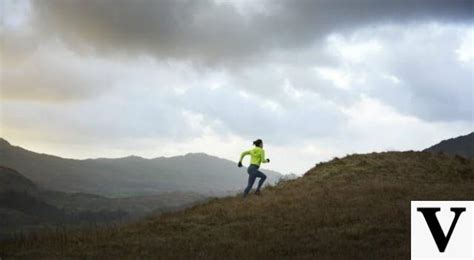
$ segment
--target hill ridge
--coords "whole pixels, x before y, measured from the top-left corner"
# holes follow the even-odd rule
[[[428,152],[443,152],[448,154],[464,156],[465,157],[474,158],[474,132],[464,135],[444,140],[424,150]]]

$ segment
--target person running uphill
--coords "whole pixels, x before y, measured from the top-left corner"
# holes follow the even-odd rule
[[[255,148],[251,149],[252,150],[245,151],[241,154],[240,159],[238,163],[238,167],[243,167],[242,162],[243,158],[247,155],[251,156],[251,163],[247,170],[249,175],[248,184],[244,191],[243,197],[246,197],[250,190],[251,190],[256,178],[260,178],[255,195],[260,195],[260,190],[262,185],[266,179],[266,175],[262,173],[259,169],[261,163],[268,163],[271,161],[265,158],[265,152],[263,149],[263,143],[261,139],[257,139],[259,140],[254,141]]]

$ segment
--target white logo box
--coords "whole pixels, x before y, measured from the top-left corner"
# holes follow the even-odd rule
[[[454,259],[458,260],[465,259],[474,260],[474,201],[411,201],[411,258],[415,260],[446,259]],[[437,229],[441,226],[443,237],[438,236],[438,241],[447,242],[444,252],[439,252],[444,248],[436,243],[435,239],[427,219],[431,219],[431,228]],[[458,216],[457,221],[448,240],[446,238],[453,223],[456,217],[456,210]],[[439,226],[437,227],[430,215],[436,216]],[[433,213],[435,210],[430,209],[439,207],[439,211]]]

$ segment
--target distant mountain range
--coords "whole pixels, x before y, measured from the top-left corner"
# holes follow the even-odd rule
[[[133,156],[116,159],[88,159],[84,160],[68,159],[50,155],[37,153],[12,145],[4,139],[0,139],[0,165],[15,169],[40,187],[51,190],[66,192],[78,192],[95,194],[112,197],[122,197],[152,195],[170,192],[194,192],[209,195],[219,195],[240,190],[244,187],[248,176],[245,169],[237,168],[235,162],[201,153],[189,154],[167,158],[163,157],[149,159]],[[267,183],[275,183],[282,176],[278,172],[263,170],[268,176]]]
[[[439,143],[424,150],[428,152],[442,152],[447,154],[456,155],[460,155],[469,158],[474,158],[474,132],[470,133],[470,134],[449,139],[442,141]]]
[[[94,224],[108,224],[136,219],[152,213],[166,212],[188,206],[207,199],[211,196],[221,196],[238,192],[246,185],[247,177],[245,169],[239,169],[235,162],[200,153],[166,158],[145,159],[136,156],[114,159],[105,158],[81,160],[67,159],[50,155],[37,153],[12,145],[4,139],[0,138],[0,239],[9,237],[14,233],[20,231],[26,233],[47,228],[65,227],[69,228]],[[275,183],[282,175],[271,171],[266,171],[269,183]]]

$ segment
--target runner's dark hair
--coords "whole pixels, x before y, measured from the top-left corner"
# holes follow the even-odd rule
[[[255,146],[259,146],[263,143],[261,139],[258,139],[253,142],[253,143]]]

